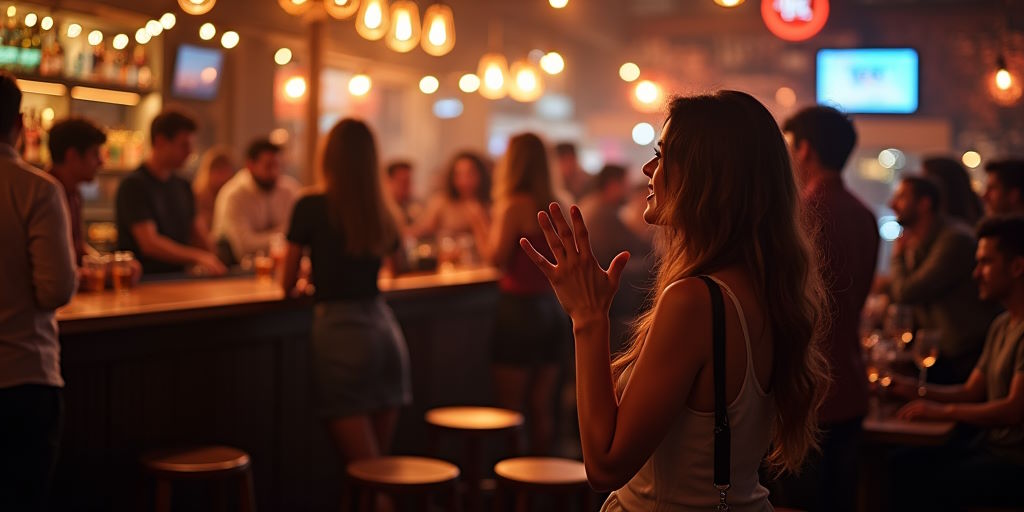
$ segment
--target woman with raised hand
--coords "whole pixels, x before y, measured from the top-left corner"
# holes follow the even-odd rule
[[[642,169],[651,182],[645,221],[658,227],[661,244],[652,307],[640,318],[630,348],[610,362],[608,311],[629,254],[620,252],[604,271],[592,254],[584,219],[574,205],[567,220],[556,203],[537,215],[555,263],[543,257],[529,240],[520,240],[523,248],[548,279],[573,323],[576,348],[577,402],[584,461],[591,484],[599,490],[614,490],[602,510],[709,510],[726,503],[732,511],[771,511],[767,490],[758,481],[763,457],[778,471],[796,471],[807,453],[816,447],[816,413],[827,387],[826,365],[818,345],[824,315],[824,296],[798,206],[798,195],[786,145],[775,121],[762,104],[743,92],[721,91],[714,94],[672,99],[655,155]]]

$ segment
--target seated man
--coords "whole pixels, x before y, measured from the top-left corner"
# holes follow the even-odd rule
[[[182,272],[192,265],[206,275],[221,275],[227,270],[209,247],[207,235],[196,219],[195,201],[189,182],[175,175],[193,152],[193,140],[197,125],[191,118],[177,111],[165,111],[158,115],[151,124],[152,153],[148,160],[120,183],[116,196],[115,214],[118,233],[118,250],[134,251],[146,273],[161,273]]]
[[[251,143],[247,153],[247,167],[239,172],[222,187],[215,201],[213,227],[214,241],[225,242],[230,249],[231,255],[222,255],[222,259],[232,262],[259,252],[269,253],[271,244],[275,237],[282,239],[301,185],[293,178],[282,174],[281,148],[266,139],[260,139]]]
[[[940,193],[938,187],[928,179],[910,176],[903,179],[889,203],[905,233],[894,243],[890,271],[890,293],[895,302],[912,306],[918,328],[938,329],[941,333],[939,341],[940,359],[929,372],[929,379],[939,384],[951,384],[965,381],[974,367],[984,342],[986,330],[999,311],[998,305],[979,299],[976,285],[971,276],[977,243],[969,227],[941,214]]]
[[[1024,159],[1007,159],[1009,160],[991,161],[985,167],[986,175],[986,188],[983,198],[988,215],[1024,214]]]
[[[1000,302],[1007,310],[995,319],[989,330],[982,355],[965,384],[948,386],[928,385],[923,388],[923,399],[912,401],[897,413],[902,419],[954,421],[984,429],[983,437],[968,447],[948,449],[935,460],[917,460],[917,470],[929,473],[916,475],[930,488],[923,494],[935,497],[941,508],[918,508],[924,510],[958,510],[957,506],[1005,504],[1005,498],[1020,500],[1018,485],[1024,481],[1024,216],[988,218],[978,227],[977,265],[974,272],[981,298]],[[900,378],[894,387],[894,393],[908,398],[916,398],[919,392],[913,379]],[[980,503],[990,497],[995,503]],[[897,494],[914,494],[902,490]]]

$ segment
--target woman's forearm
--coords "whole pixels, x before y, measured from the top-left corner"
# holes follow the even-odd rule
[[[609,343],[610,322],[607,314],[600,318],[574,323],[573,327],[576,347],[576,375],[578,416],[584,459],[587,464],[588,473],[600,472],[609,466],[608,454],[614,438],[618,406],[611,373]]]

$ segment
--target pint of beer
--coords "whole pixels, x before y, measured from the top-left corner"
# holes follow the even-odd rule
[[[134,286],[133,271],[134,254],[130,251],[117,251],[114,256],[114,261],[112,269],[112,279],[115,291],[120,292],[127,292]]]

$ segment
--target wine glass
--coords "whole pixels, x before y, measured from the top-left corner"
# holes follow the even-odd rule
[[[933,329],[919,329],[915,338],[913,350],[915,363],[920,369],[918,384],[918,395],[923,397],[925,394],[925,386],[927,375],[927,369],[935,365],[939,354],[939,346],[940,331]]]
[[[913,309],[909,306],[901,304],[893,304],[888,307],[887,313],[886,326],[887,335],[896,339],[899,343],[900,349],[903,349],[914,340],[914,320]]]

